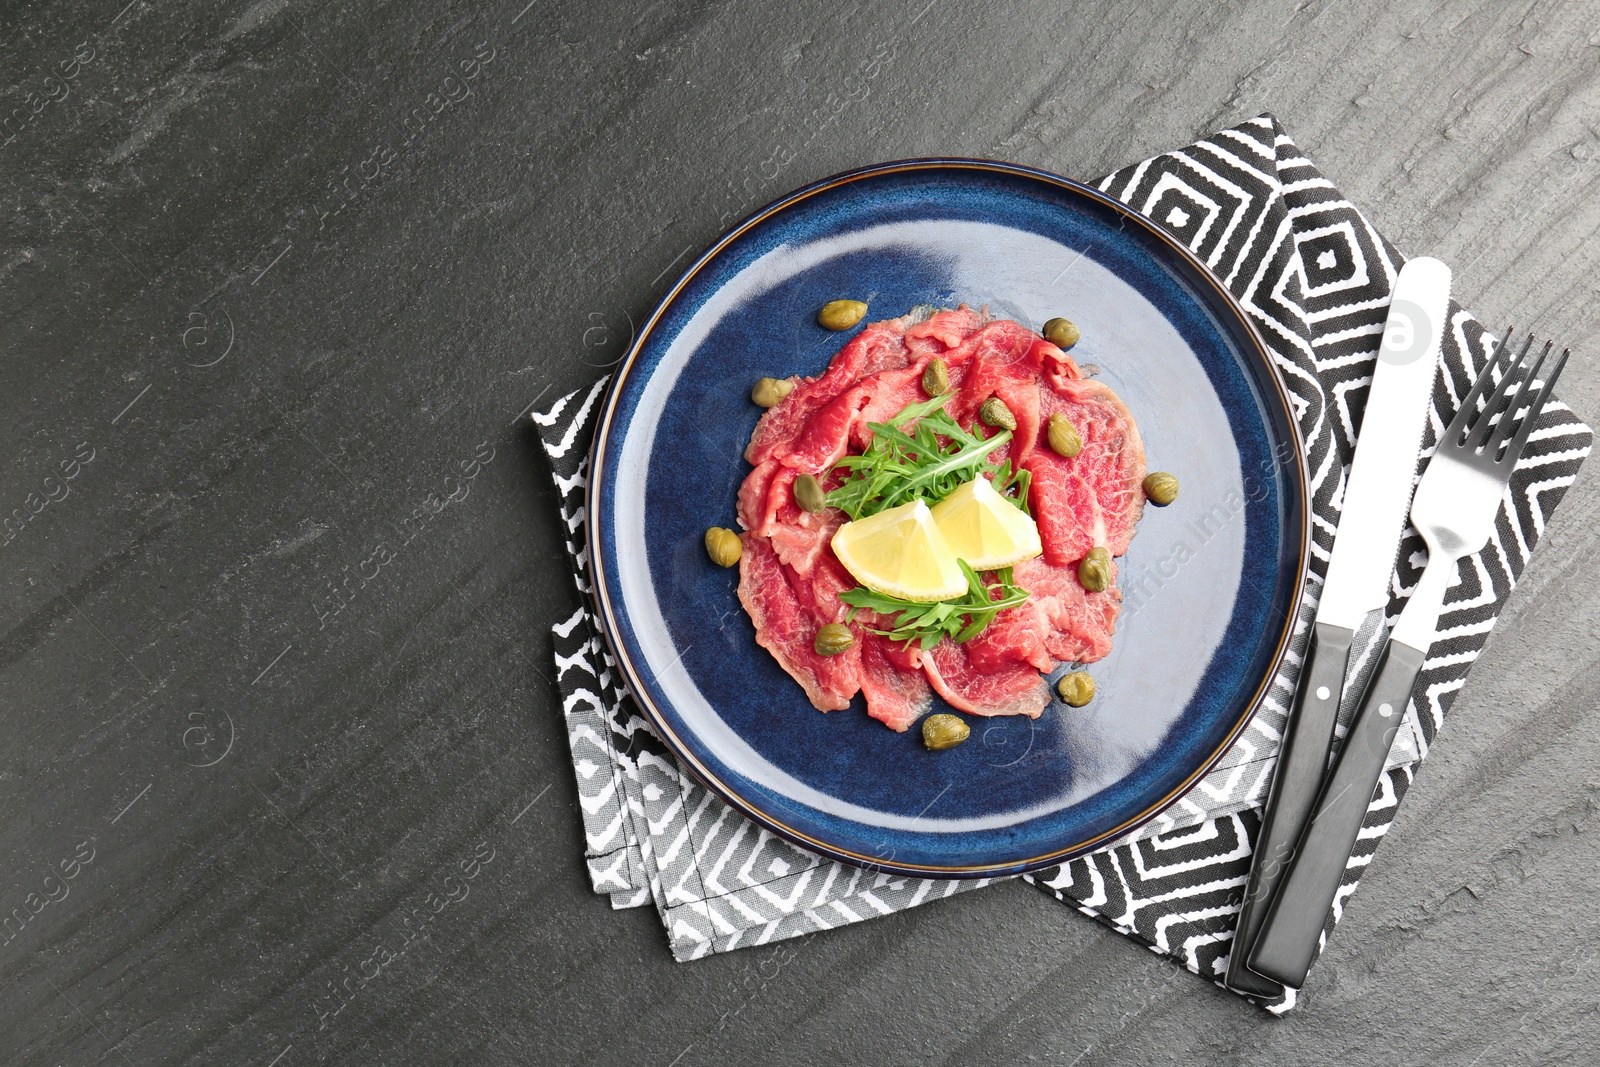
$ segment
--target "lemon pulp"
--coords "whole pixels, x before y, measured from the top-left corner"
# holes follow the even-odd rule
[[[967,592],[967,581],[928,504],[918,500],[842,525],[830,542],[838,559],[855,579],[871,590],[907,600],[927,602],[956,598]]]
[[[976,571],[992,570],[1009,566],[1042,554],[1042,546],[1037,526],[1030,516],[1000,495],[987,478],[981,476],[961,486],[930,509],[933,521],[954,555],[965,561]]]

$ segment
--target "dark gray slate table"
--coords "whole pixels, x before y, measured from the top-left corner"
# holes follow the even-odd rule
[[[1087,178],[1268,109],[1404,251],[1445,257],[1464,302],[1491,321],[1533,324],[1578,348],[1563,394],[1584,418],[1600,419],[1597,305],[1600,37],[1593,4],[1349,3],[859,4],[488,3],[96,0],[6,5],[0,13],[0,398],[4,512],[27,517],[0,548],[0,914],[25,914],[0,936],[0,1061],[6,1064],[881,1063],[1229,1064],[1594,1062],[1600,1048],[1598,607],[1599,491],[1591,468],[1570,494],[1296,1015],[1279,1023],[1016,882],[815,938],[778,963],[759,953],[674,965],[650,910],[614,913],[586,886],[570,770],[550,676],[548,626],[573,610],[543,466],[518,413],[602,373],[676,268],[731,220],[799,183],[879,158],[942,153],[998,156]],[[417,510],[430,493],[455,498],[439,515]]]

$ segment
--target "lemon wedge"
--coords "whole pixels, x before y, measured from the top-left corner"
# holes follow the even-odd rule
[[[961,597],[968,589],[966,578],[926,503],[918,500],[842,525],[830,542],[838,559],[855,579],[870,590],[912,601],[929,602]]]
[[[977,571],[998,569],[1038,556],[1043,552],[1037,525],[1027,514],[999,494],[987,478],[980,476],[961,486],[930,509],[932,518],[953,553]]]

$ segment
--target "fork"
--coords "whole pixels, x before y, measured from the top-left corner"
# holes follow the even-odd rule
[[[1327,777],[1247,963],[1250,969],[1294,989],[1301,986],[1317,952],[1319,940],[1417,678],[1434,639],[1446,592],[1462,558],[1481,550],[1487,542],[1516,463],[1569,355],[1564,349],[1530,405],[1523,406],[1554,344],[1547,342],[1530,369],[1526,361],[1534,340],[1530,334],[1511,358],[1511,330],[1497,345],[1441,438],[1414,495],[1409,516],[1427,545],[1427,564],[1391,633],[1332,769]]]

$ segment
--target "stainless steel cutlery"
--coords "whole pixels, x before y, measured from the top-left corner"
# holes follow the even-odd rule
[[[1296,847],[1280,871],[1277,886],[1253,944],[1236,943],[1234,953],[1255,974],[1293,988],[1304,981],[1391,746],[1434,636],[1446,593],[1461,559],[1482,549],[1489,539],[1514,467],[1568,357],[1565,350],[1540,379],[1553,345],[1546,343],[1530,367],[1531,335],[1516,346],[1509,334],[1500,340],[1442,436],[1417,488],[1409,516],[1429,549],[1427,564],[1389,637],[1330,773],[1326,777]],[[1410,453],[1394,453],[1388,461],[1411,472]],[[1323,612],[1334,589],[1335,574],[1331,565]],[[1312,678],[1310,684],[1336,691],[1338,683]]]
[[[1340,520],[1316,616],[1269,793],[1226,976],[1227,985],[1261,997],[1279,996],[1280,985],[1246,968],[1246,958],[1309,817],[1327,768],[1349,653],[1355,634],[1369,614],[1387,605],[1390,579],[1414,479],[1414,463],[1404,461],[1420,452],[1449,300],[1451,272],[1440,260],[1423,257],[1407,261],[1397,277],[1367,399],[1351,471],[1344,488]]]

